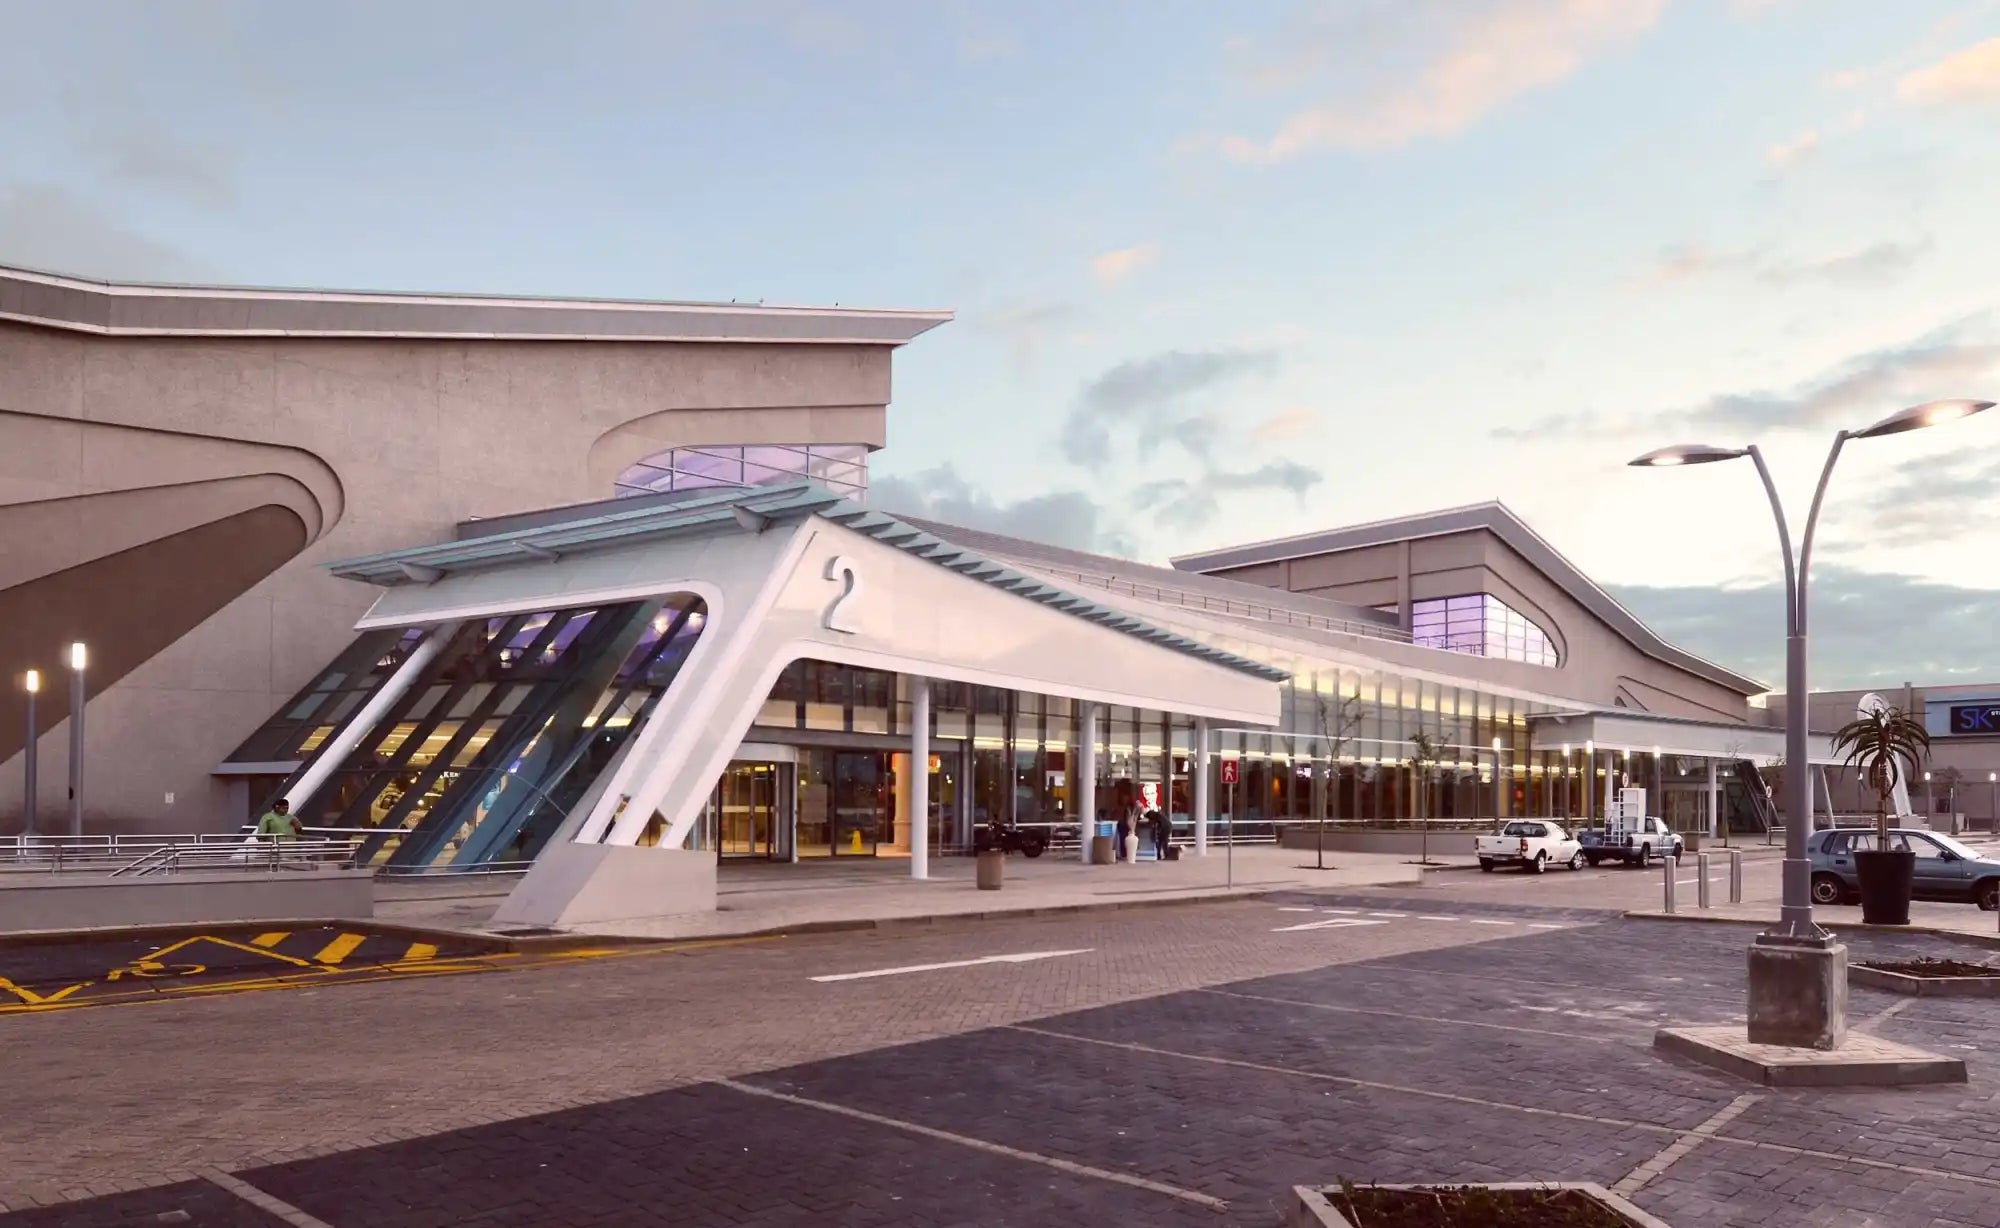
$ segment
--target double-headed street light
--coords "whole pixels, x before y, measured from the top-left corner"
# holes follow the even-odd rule
[[[1760,976],[1784,981],[1779,961],[1759,958],[1802,949],[1831,953],[1832,942],[1813,920],[1810,892],[1810,868],[1805,847],[1811,812],[1807,735],[1807,594],[1813,538],[1832,471],[1846,441],[1903,433],[1968,417],[1993,407],[1992,401],[1960,399],[1934,401],[1903,409],[1862,430],[1836,433],[1811,503],[1796,560],[1783,505],[1759,447],[1732,448],[1698,444],[1659,448],[1629,462],[1637,467],[1676,467],[1750,457],[1771,502],[1784,559],[1786,590],[1786,837],[1781,915],[1778,927],[1758,936],[1751,957],[1751,1041],[1759,1042]],[[1771,1039],[1765,1043],[1839,1044],[1845,1020],[1823,1017],[1817,1020],[1819,1041]],[[1838,996],[1827,994],[1822,1005],[1836,1011],[1845,989]],[[1782,995],[1781,984],[1763,986],[1773,997]],[[1813,1031],[1795,1026],[1784,1030],[1796,1036]]]

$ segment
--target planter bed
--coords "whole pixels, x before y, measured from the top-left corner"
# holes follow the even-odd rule
[[[1941,997],[2000,997],[2000,967],[1948,959],[1923,958],[1904,961],[1879,960],[1850,965],[1848,976],[1850,985],[1916,996]]]
[[[1599,1186],[1586,1183],[1503,1183],[1479,1185],[1396,1185],[1358,1186],[1347,1183],[1329,1187],[1296,1187],[1292,1228],[1669,1228],[1666,1224]]]

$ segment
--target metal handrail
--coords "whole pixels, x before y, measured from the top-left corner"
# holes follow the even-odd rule
[[[1268,621],[1406,643],[1412,642],[1411,633],[1403,628],[1378,623],[1310,613],[1256,602],[1216,596],[1190,590],[1143,584],[1106,574],[1036,563],[1033,569],[1134,597],[1219,613],[1240,615]]]

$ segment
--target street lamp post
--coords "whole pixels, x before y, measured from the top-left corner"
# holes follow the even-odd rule
[[[69,786],[70,808],[70,835],[81,836],[83,828],[83,777],[86,647],[81,641],[70,644],[69,663],[71,671]]]
[[[1836,432],[1814,494],[1796,559],[1782,502],[1760,449],[1687,444],[1658,449],[1629,462],[1637,467],[1670,467],[1751,458],[1766,492],[1774,515],[1785,568],[1786,614],[1786,849],[1782,867],[1782,901],[1779,924],[1755,938],[1750,954],[1750,1042],[1823,1048],[1838,1047],[1845,1033],[1845,951],[1814,923],[1810,895],[1810,867],[1805,846],[1811,820],[1807,717],[1807,602],[1813,538],[1832,472],[1846,441],[1892,435],[1968,417],[1992,407],[1993,401],[1942,400],[1905,408],[1861,430]]]
[[[36,700],[40,687],[40,672],[31,668],[25,672],[23,682],[26,695],[26,740],[24,750],[24,781],[23,832],[25,836],[34,836],[37,832],[37,775],[38,725],[36,713]]]

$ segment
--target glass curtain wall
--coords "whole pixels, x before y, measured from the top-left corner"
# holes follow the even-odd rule
[[[379,865],[467,865],[531,858],[614,760],[675,678],[701,634],[707,612],[698,596],[679,594],[651,601],[497,617],[468,622],[299,812],[306,825],[369,831],[361,856]],[[246,750],[271,745],[319,746],[338,727],[332,715],[360,707],[349,686],[317,684],[246,744]],[[368,691],[386,681],[392,669],[380,663],[416,643],[415,633],[391,632],[386,649],[366,635],[323,678],[351,675],[368,653],[377,654]],[[313,716],[295,716],[321,691]]]

